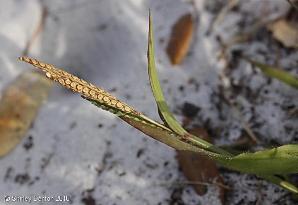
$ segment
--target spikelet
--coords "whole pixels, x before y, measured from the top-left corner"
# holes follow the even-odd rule
[[[41,62],[35,59],[27,57],[20,57],[19,59],[32,65],[37,68],[41,69],[45,73],[46,77],[50,79],[59,83],[65,87],[79,93],[83,96],[92,100],[97,101],[102,104],[104,104],[116,109],[125,112],[123,113],[128,113],[136,115],[141,115],[128,105],[122,102],[102,89],[95,86],[79,78],[53,66],[53,65]]]

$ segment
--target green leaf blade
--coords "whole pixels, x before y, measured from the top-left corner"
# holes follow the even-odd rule
[[[149,11],[149,22],[148,45],[148,50],[147,54],[148,62],[148,73],[151,87],[158,109],[161,118],[166,125],[178,135],[183,138],[187,138],[189,142],[195,146],[199,147],[211,152],[221,154],[225,157],[231,156],[229,153],[221,149],[202,139],[197,136],[192,135],[185,130],[179,123],[175,118],[171,112],[165,100],[160,84],[156,68],[155,62],[154,45],[153,28],[152,17]]]
[[[276,176],[270,175],[258,175],[261,177],[268,181],[269,181],[289,191],[293,193],[298,194],[298,187],[291,183],[280,178]]]
[[[245,59],[248,61],[258,68],[266,75],[270,77],[275,78],[288,85],[294,88],[298,89],[298,78],[283,70],[279,68],[275,67],[265,64],[255,61],[249,59]]]
[[[228,160],[220,160],[222,164],[230,168],[237,170],[241,172],[256,174],[266,175],[281,174],[287,174],[298,173],[298,144],[292,144],[290,145],[286,145],[271,149],[264,150],[253,153],[243,153],[231,158]]]
[[[154,121],[142,114],[138,116],[133,115],[130,113],[126,113],[122,112],[116,108],[114,108],[106,104],[103,104],[97,101],[84,97],[83,98],[89,101],[96,106],[102,109],[110,112],[116,115],[121,119],[133,127],[139,130],[145,134],[156,140],[165,144],[175,149],[179,150],[197,152],[204,154],[208,156],[213,159],[217,159],[218,158],[222,159],[223,157],[219,154],[211,152],[202,148],[197,147],[183,141],[170,129]]]
[[[154,53],[154,41],[152,23],[152,18],[150,12],[149,15],[149,24],[148,45],[148,50],[147,54],[148,60],[148,71],[150,82],[151,88],[156,102],[163,121],[176,133],[180,135],[184,135],[187,133],[184,129],[177,121],[171,112],[165,100],[159,81],[158,75],[156,69]]]

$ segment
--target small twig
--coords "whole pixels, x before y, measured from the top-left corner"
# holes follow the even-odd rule
[[[177,181],[173,182],[162,182],[154,184],[156,186],[164,186],[181,185],[199,185],[210,186],[210,185],[214,186],[218,186],[227,190],[231,190],[232,188],[228,186],[221,183],[215,182],[210,183],[206,182],[196,181]]]
[[[284,14],[277,16],[267,19],[262,19],[253,24],[245,31],[241,31],[230,39],[225,42],[222,43],[222,45],[224,52],[234,45],[245,43],[252,39],[252,36],[256,34],[256,32],[260,30],[260,28],[261,28],[275,21],[284,17]]]
[[[287,193],[283,195],[272,203],[277,204],[282,204],[280,203],[284,202],[287,197],[291,196],[291,193]]]
[[[291,109],[288,111],[289,116],[292,117],[297,116],[298,114],[298,108],[296,107]]]
[[[249,123],[246,121],[245,121],[243,116],[242,115],[240,110],[237,106],[237,102],[234,102],[229,99],[224,95],[223,96],[226,103],[230,108],[233,112],[232,113],[234,118],[238,118],[236,119],[239,120],[240,123],[242,128],[243,128],[248,135],[250,139],[251,139],[254,144],[258,144],[259,142],[258,138],[256,136],[250,127]]]
[[[237,117],[240,122],[242,127],[246,132],[252,141],[256,144],[260,143],[259,142],[258,138],[256,136],[250,127],[248,123],[249,122],[247,122],[242,118],[244,118],[241,113],[241,112],[237,106],[233,104],[231,104],[232,109],[237,113],[235,114],[239,116]]]
[[[248,135],[255,144],[258,144],[259,142],[258,138],[256,136],[247,122],[243,121],[242,120],[242,125],[244,130],[246,131]]]
[[[200,13],[196,3],[194,0],[191,0],[190,3],[193,8],[193,10],[192,14],[194,17],[194,32],[193,36],[192,45],[196,45],[196,44],[198,41],[198,37],[199,37],[198,33],[199,23],[199,13]]]
[[[298,10],[298,0],[287,0],[290,5],[294,8]]]
[[[224,7],[223,7],[215,18],[214,21],[212,21],[210,26],[207,32],[208,34],[212,32],[215,26],[222,22],[225,17],[230,10],[236,6],[239,2],[239,0],[229,0],[228,4]]]
[[[23,56],[27,56],[29,52],[29,51],[37,38],[42,31],[43,31],[45,24],[46,17],[48,16],[48,11],[46,7],[44,6],[43,5],[40,20],[32,35],[28,40],[26,44],[25,48],[22,54]]]

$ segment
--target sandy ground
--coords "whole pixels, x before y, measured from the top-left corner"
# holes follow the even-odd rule
[[[243,128],[228,106],[221,101],[220,94],[223,81],[228,85],[232,82],[241,88],[239,94],[232,93],[232,98],[241,103],[242,118],[250,122],[253,130],[262,143],[284,144],[298,139],[297,128],[297,119],[289,118],[285,106],[297,106],[298,92],[274,80],[269,80],[246,63],[239,63],[229,70],[229,79],[223,76],[223,63],[217,60],[218,44],[216,36],[227,39],[241,29],[236,25],[249,23],[253,16],[259,17],[263,12],[258,0],[242,1],[239,10],[228,14],[224,23],[220,25],[212,35],[205,35],[214,14],[222,3],[214,1],[206,6],[203,1],[197,0],[195,9],[188,1],[174,0],[98,0],[38,1],[13,0],[9,1],[1,0],[0,5],[0,65],[0,90],[22,72],[29,71],[31,67],[17,61],[40,18],[42,5],[47,7],[49,13],[44,31],[30,51],[31,56],[58,66],[80,77],[104,88],[152,118],[159,120],[154,100],[149,85],[146,60],[148,21],[148,9],[152,8],[156,41],[156,51],[158,70],[166,97],[178,119],[182,120],[181,109],[185,101],[200,107],[196,122],[210,130],[220,130],[220,134],[214,131],[215,141],[220,144],[228,144],[238,139],[243,133]],[[21,144],[11,153],[0,161],[0,205],[5,204],[3,196],[58,196],[68,196],[71,200],[71,204],[137,205],[150,204],[202,204],[215,205],[220,204],[217,188],[210,187],[206,195],[198,197],[189,185],[175,183],[186,180],[179,170],[174,150],[149,138],[125,124],[111,114],[101,110],[59,86],[54,85],[48,100],[41,109],[37,118]],[[278,199],[283,198],[282,204],[293,204],[286,192],[275,186],[249,175],[243,175],[223,170],[225,182],[233,189],[227,194],[227,204],[279,204]],[[190,53],[182,65],[172,68],[165,52],[165,47],[169,37],[171,27],[178,17],[188,12],[195,15],[200,14],[195,31],[195,36]],[[237,47],[260,60],[265,60],[273,56],[274,45],[268,48],[267,34],[258,41]],[[285,50],[280,64],[293,73],[297,72],[298,52],[288,54]],[[268,10],[277,14],[288,6],[277,0],[267,0]],[[39,203],[35,204],[59,204],[53,202]]]

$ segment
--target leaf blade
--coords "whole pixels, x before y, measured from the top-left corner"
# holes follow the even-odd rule
[[[177,121],[170,111],[170,110],[165,100],[159,81],[158,75],[156,69],[154,53],[154,43],[152,23],[152,17],[150,11],[149,13],[149,24],[148,45],[148,50],[147,54],[148,62],[148,71],[151,88],[157,105],[162,119],[174,132],[180,135],[184,135],[187,133]]]
[[[166,125],[177,134],[181,136],[186,138],[192,144],[198,147],[200,147],[211,152],[221,154],[225,157],[227,157],[231,155],[227,152],[202,139],[187,132],[180,124],[175,118],[171,112],[165,100],[160,84],[157,72],[155,63],[154,46],[153,28],[152,17],[150,11],[149,12],[149,22],[148,45],[148,49],[147,53],[148,63],[148,73],[151,87],[158,109],[161,118]]]
[[[248,173],[265,175],[282,174],[287,174],[298,173],[298,144],[291,144],[287,145],[284,145],[276,148],[263,150],[252,153],[244,153],[234,156],[227,160],[220,160],[221,163],[226,166],[244,173]]]
[[[201,153],[213,159],[217,159],[218,158],[222,159],[223,157],[220,155],[204,149],[193,145],[186,142],[182,140],[184,138],[182,138],[176,134],[171,130],[143,115],[139,116],[135,116],[130,114],[131,113],[123,113],[119,115],[117,115],[117,116],[124,121],[130,125],[135,128],[154,139],[167,145],[177,150],[186,151],[196,152]],[[115,114],[117,111],[109,109],[109,107],[105,106],[104,108],[101,104],[96,101],[91,99],[85,98],[85,99],[89,101],[96,106],[102,109],[106,110]],[[143,122],[146,121],[146,123]]]
[[[245,59],[248,61],[252,64],[257,67],[266,75],[270,77],[275,78],[288,85],[294,88],[298,89],[298,78],[279,68],[275,67],[265,64],[255,61],[249,59]]]

